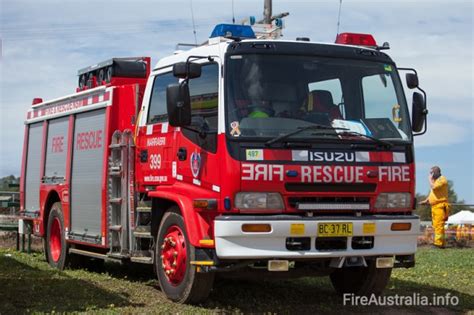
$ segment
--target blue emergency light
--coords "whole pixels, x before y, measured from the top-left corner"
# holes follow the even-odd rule
[[[251,26],[247,25],[227,24],[219,24],[217,25],[216,25],[213,31],[210,36],[210,38],[219,37],[227,37],[248,38],[256,38],[255,34]]]

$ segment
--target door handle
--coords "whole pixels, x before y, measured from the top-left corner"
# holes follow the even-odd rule
[[[177,154],[178,160],[183,161],[185,161],[187,158],[187,152],[186,148],[182,147],[181,146],[178,150]]]

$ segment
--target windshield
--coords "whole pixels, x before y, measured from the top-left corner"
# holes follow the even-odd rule
[[[284,139],[312,140],[316,138],[369,140],[365,135],[378,139],[406,141],[411,140],[411,132],[407,107],[402,88],[394,65],[370,61],[308,56],[273,55],[263,54],[229,55],[226,66],[227,80],[226,92],[227,99],[227,132],[230,137],[263,138],[273,138],[302,129],[306,129]],[[311,125],[322,125],[336,128],[316,130],[312,128],[303,128]]]

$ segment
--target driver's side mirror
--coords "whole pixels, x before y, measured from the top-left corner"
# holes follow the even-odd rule
[[[424,98],[422,94],[417,92],[413,92],[412,111],[412,130],[415,132],[421,132],[425,123],[428,112],[426,108],[426,103]]]
[[[186,81],[180,84],[178,83],[168,85],[166,93],[167,103],[167,108],[169,124],[172,126],[177,127],[187,126],[191,124],[191,106],[189,88]]]
[[[418,77],[417,74],[413,73],[407,73],[406,76],[406,82],[409,89],[413,89],[418,87],[419,85]]]
[[[201,76],[201,64],[189,62],[180,62],[173,65],[173,75],[176,77],[183,79],[190,79],[197,78]]]

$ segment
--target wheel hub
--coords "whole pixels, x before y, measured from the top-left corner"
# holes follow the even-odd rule
[[[179,226],[174,225],[169,228],[164,237],[161,247],[161,258],[163,270],[169,282],[173,285],[179,285],[184,278],[186,272],[187,264],[186,241],[183,233]]]
[[[55,263],[59,260],[61,253],[62,246],[61,239],[61,225],[59,220],[56,216],[53,220],[51,227],[49,245],[50,243],[50,247],[51,257]]]

